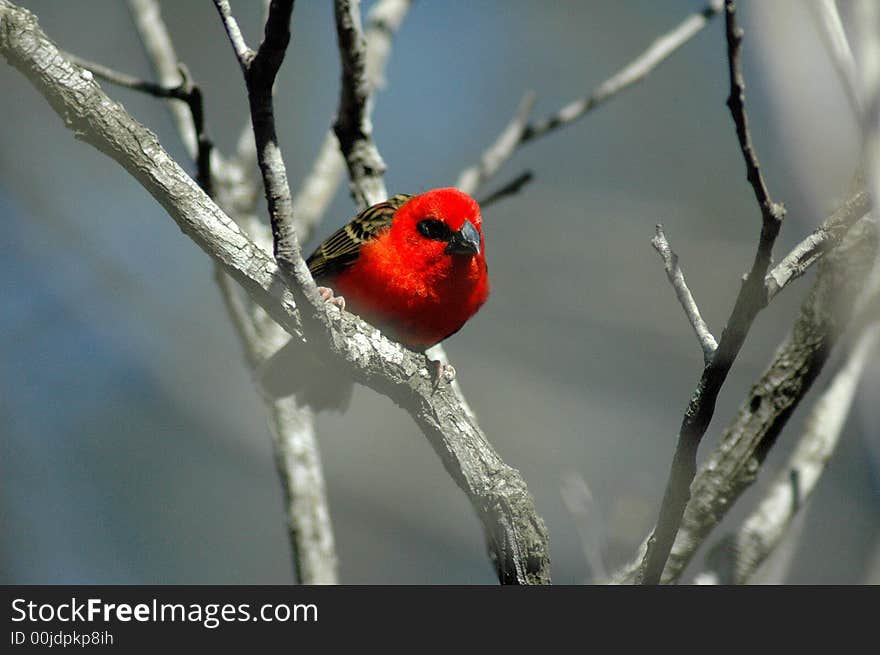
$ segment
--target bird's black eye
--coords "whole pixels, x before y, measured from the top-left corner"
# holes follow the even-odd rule
[[[447,242],[452,238],[452,231],[445,222],[437,219],[427,219],[420,221],[417,225],[417,230],[424,236],[429,239]]]

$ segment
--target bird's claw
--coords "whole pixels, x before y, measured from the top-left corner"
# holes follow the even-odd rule
[[[317,289],[319,294],[323,300],[337,307],[341,311],[345,309],[345,300],[343,296],[335,296],[333,290],[328,287],[319,287]]]
[[[444,381],[448,384],[452,383],[455,379],[456,375],[456,371],[453,365],[436,360],[429,360],[429,361],[433,366],[433,381],[435,390],[439,387],[441,381]]]

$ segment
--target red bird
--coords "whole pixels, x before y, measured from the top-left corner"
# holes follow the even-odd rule
[[[481,215],[477,201],[455,188],[441,188],[415,196],[401,194],[369,207],[323,242],[306,261],[318,285],[328,287],[324,296],[332,299],[334,291],[344,298],[349,309],[380,329],[387,336],[415,350],[423,351],[458,331],[488,298],[489,289]],[[297,375],[296,369],[286,368],[286,375],[277,370],[263,376],[263,383],[276,396],[305,391],[306,401],[315,406],[340,405],[337,401],[314,400],[327,395],[327,388],[316,392],[316,387],[327,387],[311,376]],[[289,380],[287,385],[278,385],[280,375]],[[292,374],[299,378],[295,383],[289,378]],[[333,385],[340,387],[340,380],[334,380]]]

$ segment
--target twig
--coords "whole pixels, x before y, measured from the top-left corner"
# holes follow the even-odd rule
[[[532,171],[525,171],[509,182],[490,194],[478,200],[479,205],[484,209],[501,200],[509,196],[519,193],[524,186],[533,180],[534,176]]]
[[[172,87],[181,83],[182,77],[179,67],[180,63],[163,20],[157,0],[128,0],[129,9],[142,42],[155,69],[160,84],[166,87]],[[169,107],[174,123],[188,153],[192,159],[196,160],[198,144],[190,113],[181,105],[172,102]]]
[[[514,116],[492,145],[482,155],[480,163],[465,170],[460,174],[456,187],[469,194],[474,194],[487,180],[491,178],[510,157],[521,142],[537,98],[536,93],[529,91],[523,98]]]
[[[712,0],[701,11],[689,16],[672,30],[655,39],[645,51],[597,87],[585,97],[569,103],[545,119],[525,125],[521,132],[519,140],[507,151],[506,158],[510,157],[523,145],[573,123],[628,88],[643,80],[658,66],[705,27],[711,19],[721,11],[723,0]],[[468,190],[462,183],[472,184],[472,180],[463,180],[461,173],[457,187]],[[484,175],[478,182],[483,185],[492,175]],[[499,169],[505,161],[499,161],[495,168]],[[469,191],[476,192],[476,186]]]
[[[871,204],[869,193],[859,190],[809,235],[790,251],[765,277],[766,303],[772,301],[775,296],[790,283],[801,276],[820,258],[839,243],[851,227],[869,211]]]
[[[250,60],[241,60],[249,95],[258,159],[263,175],[275,243],[275,258],[295,299],[306,311],[297,312],[301,322],[291,333],[299,338],[304,334],[314,348],[325,350],[335,364],[346,367],[354,379],[383,393],[408,410],[441,457],[449,473],[470,498],[484,526],[499,579],[502,583],[529,584],[549,582],[549,558],[546,529],[520,476],[501,461],[451,387],[436,389],[427,370],[425,357],[409,351],[386,338],[358,318],[322,302],[302,257],[293,223],[285,170],[275,137],[271,90],[288,39],[291,2],[273,2],[266,30],[264,41]]]
[[[309,173],[294,196],[294,208],[300,239],[306,242],[322,217],[345,173],[346,163],[340,152],[339,140],[331,129],[325,138]],[[384,72],[391,50],[392,41],[412,4],[412,0],[379,0],[369,12],[364,31],[366,42],[366,63],[365,67],[369,89],[373,99],[367,103],[367,111],[373,110],[376,92],[384,83]]]
[[[721,521],[737,499],[755,480],[761,464],[780,433],[822,369],[844,330],[853,323],[853,306],[872,268],[877,251],[876,224],[866,216],[851,229],[844,241],[820,261],[817,274],[790,333],[779,347],[766,371],[753,385],[732,422],[725,428],[718,446],[701,467],[691,486],[692,496],[687,506],[662,578],[663,582],[674,582],[713,528]],[[643,562],[642,557],[615,575],[617,582],[637,582]]]
[[[195,156],[197,167],[197,179],[208,194],[212,195],[211,159],[213,144],[206,132],[202,94],[200,87],[194,84],[187,68],[182,64],[178,65],[181,81],[173,86],[164,85],[137,78],[94,62],[89,61],[69,53],[63,53],[70,61],[91,72],[98,78],[113,84],[161,98],[178,100],[186,103],[190,113],[191,125],[190,129],[181,133],[181,139],[185,138],[192,131],[195,135],[197,145]]]
[[[678,257],[669,245],[661,224],[657,224],[656,233],[651,243],[662,259],[667,276],[675,291],[677,297],[700,343],[704,357],[704,362],[708,364],[717,348],[717,342],[702,318],[697,305],[685,281],[683,272],[678,262]]]
[[[568,104],[549,117],[527,127],[523,136],[523,142],[527,142],[542,136],[549,132],[574,122],[622,91],[642,80],[679,48],[703,29],[710,20],[721,11],[723,0],[712,0],[701,11],[689,16],[674,29],[658,38],[639,56],[613,76],[601,84],[586,97]]]
[[[236,20],[232,14],[228,0],[215,0],[214,3],[217,10],[220,15],[225,30],[241,67],[245,71],[255,54],[246,44],[240,29]]]
[[[370,118],[371,88],[367,77],[366,42],[361,25],[359,0],[335,0],[334,8],[339,52],[342,64],[342,78],[338,113],[333,127],[349,170],[352,197],[359,211],[388,197],[384,182],[385,165],[374,142]]]
[[[736,24],[735,2],[726,0],[726,32],[730,91],[728,106],[734,121],[739,142],[746,163],[747,175],[761,209],[762,222],[758,246],[750,272],[743,283],[712,359],[705,367],[684,415],[655,531],[649,541],[644,561],[643,580],[645,584],[658,584],[691,493],[691,483],[696,473],[696,456],[699,444],[713,416],[717,397],[757,315],[767,304],[764,280],[771,261],[772,249],[781,226],[784,208],[772,200],[760,172],[760,168],[751,140],[744,105],[744,84],[739,62],[742,31]]]

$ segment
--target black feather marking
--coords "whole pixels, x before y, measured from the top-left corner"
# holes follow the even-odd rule
[[[362,244],[375,238],[391,225],[394,215],[412,196],[404,194],[398,194],[387,200],[367,208],[346,225],[335,232],[320,245],[307,260],[307,264],[314,278],[319,281],[332,277],[352,265],[358,258]]]

